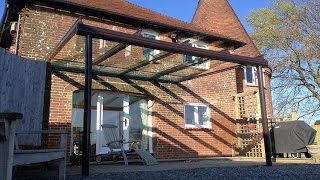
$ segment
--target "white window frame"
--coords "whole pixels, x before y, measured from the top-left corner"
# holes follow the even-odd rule
[[[131,45],[130,45],[126,47],[125,50],[125,57],[126,59],[130,57],[131,56],[131,52],[132,48],[131,50]]]
[[[195,41],[191,43],[192,47],[203,49],[209,50],[207,49],[209,49],[207,44],[206,44],[202,42],[192,40]],[[208,61],[206,62],[192,66],[192,67],[200,69],[208,70],[210,67],[210,62]],[[184,55],[183,60],[184,63],[188,63],[185,60],[188,55]],[[199,57],[194,56],[192,56],[192,60],[194,61]]]
[[[256,67],[252,66],[246,66],[244,67],[245,81],[246,85],[258,86],[256,85],[258,85],[257,80],[257,71]],[[247,68],[250,67],[252,68],[252,77],[253,81],[252,83],[248,82],[247,73]]]
[[[253,66],[245,66],[244,69],[245,81],[246,85],[253,86],[258,86],[258,79],[257,68]],[[251,67],[252,68],[252,72],[253,82],[251,83],[250,84],[247,80],[247,67]],[[265,71],[263,68],[263,76],[264,88],[265,86],[265,79],[264,75],[265,77],[264,73]]]
[[[156,31],[149,29],[144,29],[143,31],[142,29],[141,35],[144,37],[148,38],[149,34],[151,36],[155,36],[155,40],[159,40],[159,33],[156,32]],[[152,55],[154,56],[160,53],[160,50],[153,49],[155,50],[152,51]],[[150,56],[149,59],[145,59],[148,60],[152,60],[152,56]],[[144,57],[144,54],[143,55]]]
[[[107,47],[108,47],[107,42],[107,40],[101,39],[99,39],[99,49],[103,49]]]
[[[210,110],[209,105],[201,103],[184,103],[184,118],[185,128],[203,128],[210,129],[212,128],[211,121]],[[196,124],[187,124],[186,121],[186,105],[193,106],[194,106],[195,109],[194,114],[194,123]],[[206,107],[207,111],[206,110],[207,117],[208,119],[207,124],[201,125],[199,123],[198,107]]]

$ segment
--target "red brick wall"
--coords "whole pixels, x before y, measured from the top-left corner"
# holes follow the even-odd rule
[[[271,81],[271,73],[270,69],[266,68],[265,67],[264,76],[265,85],[264,87],[266,100],[267,116],[269,117],[273,117],[272,101],[271,94],[270,79]],[[258,86],[248,85],[246,84],[245,79],[244,69],[242,68],[238,68],[236,71],[237,85],[237,89],[238,93],[249,91],[258,91]]]
[[[216,156],[227,156],[231,155],[232,143],[236,141],[236,137],[235,133],[236,129],[234,122],[234,104],[232,95],[236,93],[235,78],[234,74],[235,70],[229,70],[218,75],[206,77],[191,81],[186,82],[180,85],[169,85],[162,88],[163,89],[168,89],[175,94],[169,96],[165,94],[153,109],[156,109],[153,113],[153,122],[155,127],[154,131],[157,137],[154,143],[154,147],[157,158],[201,157]],[[184,129],[183,108],[183,104],[184,102],[208,104],[210,108],[212,129]],[[165,97],[173,99],[167,100]]]
[[[154,151],[157,158],[174,158],[193,157],[230,156],[232,151],[232,143],[236,141],[236,128],[234,122],[235,117],[233,96],[239,91],[241,77],[237,76],[239,70],[233,69],[213,74],[194,80],[185,82],[177,85],[169,84],[160,84],[131,80],[122,80],[115,78],[105,77],[101,77],[97,80],[93,79],[93,89],[117,91],[129,93],[136,93],[143,94],[151,99],[155,101],[152,110],[153,130],[154,134],[153,139]],[[41,60],[49,53],[67,31],[76,19],[76,15],[73,15],[66,12],[58,12],[44,8],[36,7],[31,7],[26,11],[28,16],[23,16],[22,32],[20,42],[20,55],[26,57]],[[83,74],[63,73],[54,72],[51,77],[51,92],[47,94],[50,98],[49,118],[47,124],[50,129],[66,129],[70,132],[72,113],[72,95],[75,90],[82,89],[84,82]],[[184,125],[183,102],[196,103],[204,103],[210,106],[212,129],[185,129]],[[116,26],[117,30],[133,34],[138,28],[85,18],[85,23],[98,25],[98,26],[111,29]],[[57,55],[57,58],[62,58],[73,55],[78,54],[75,44],[79,39],[73,38],[69,44]],[[136,48],[132,50],[132,58],[124,63],[132,63],[140,61],[142,56],[141,48]],[[212,69],[222,69],[226,67],[230,67],[231,63],[227,63],[217,66],[212,65]],[[152,64],[144,68],[145,70],[156,71],[156,64]],[[168,63],[173,64],[181,61],[182,56],[178,56]],[[120,60],[113,64],[114,61],[110,60],[110,65],[125,65]],[[114,58],[124,59],[119,52]],[[191,73],[190,71],[183,71],[184,74]],[[195,69],[191,72],[197,72],[200,70]],[[69,133],[69,142],[71,137]]]

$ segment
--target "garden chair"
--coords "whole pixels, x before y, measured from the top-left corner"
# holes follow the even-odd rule
[[[110,148],[110,153],[109,153],[105,155],[97,155],[96,158],[96,162],[100,163],[102,161],[103,157],[108,155],[111,154],[113,155],[113,159],[117,162],[119,155],[122,155],[125,162],[125,165],[128,165],[127,153],[130,152],[135,152],[141,159],[146,165],[154,165],[158,164],[157,160],[147,151],[143,149],[142,150],[140,146],[141,142],[139,141],[126,141],[123,137],[121,132],[122,131],[118,129],[118,126],[110,124],[103,124],[102,126],[103,134],[105,138],[107,147]],[[125,144],[130,144],[130,150],[126,151],[123,146]]]
[[[109,148],[111,152],[110,153],[114,155],[120,154],[122,155],[125,162],[125,165],[128,165],[128,160],[126,154],[126,152],[123,146],[123,145],[129,143],[133,143],[131,142],[125,142],[125,140],[122,136],[118,129],[118,126],[110,124],[103,124],[102,127],[103,135],[106,141],[106,144],[108,148]],[[95,158],[98,163],[102,161],[103,156],[99,155]],[[115,156],[114,160],[115,159],[119,156]],[[117,151],[120,149],[122,151]]]

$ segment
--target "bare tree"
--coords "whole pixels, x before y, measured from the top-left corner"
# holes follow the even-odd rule
[[[274,0],[271,8],[265,8],[251,12],[247,20],[253,29],[251,36],[256,44],[268,60],[273,70],[272,85],[274,111],[276,115],[286,115],[292,107],[296,107],[298,111],[299,119],[310,120],[315,120],[320,117],[320,0]]]

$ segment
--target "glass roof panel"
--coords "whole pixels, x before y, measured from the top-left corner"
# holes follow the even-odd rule
[[[101,39],[93,38],[92,43],[92,53],[93,73],[98,75],[132,79],[152,81],[174,82],[204,73],[217,62],[222,62],[224,61],[210,60],[204,58],[175,53],[149,48],[132,45]],[[85,44],[86,40],[84,36],[79,35],[75,35],[63,44],[62,48],[58,48],[54,53],[50,61],[55,66],[59,65],[60,69],[67,71],[71,68],[76,69],[76,72],[84,72],[85,50]]]

